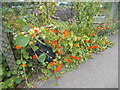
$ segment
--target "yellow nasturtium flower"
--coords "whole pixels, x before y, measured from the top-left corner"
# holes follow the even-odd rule
[[[98,14],[95,15],[98,16]]]
[[[41,27],[40,30],[44,31],[46,29],[43,27]]]
[[[94,43],[97,41],[92,41]]]
[[[64,72],[59,72],[62,74],[64,74]]]
[[[29,43],[30,45],[34,43],[32,42],[31,40]]]
[[[28,32],[30,33],[28,34],[34,34],[34,31],[32,30]]]
[[[39,8],[40,10],[43,9],[43,6],[40,6]]]

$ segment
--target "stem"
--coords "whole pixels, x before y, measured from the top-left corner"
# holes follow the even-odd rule
[[[45,45],[47,45],[41,41],[37,38],[34,38],[42,44]]]
[[[46,12],[46,18],[48,19],[48,6],[47,2],[45,2]],[[48,24],[48,20],[47,21]]]
[[[24,67],[23,69],[25,76],[25,80],[28,87],[29,82],[28,84],[28,80],[26,76],[27,76],[25,69]],[[23,62],[22,54],[21,52],[21,59]]]
[[[49,57],[52,57],[50,56],[46,53],[40,49],[38,49]]]
[[[37,57],[38,60],[38,56],[35,51],[30,44],[29,44],[32,49]]]

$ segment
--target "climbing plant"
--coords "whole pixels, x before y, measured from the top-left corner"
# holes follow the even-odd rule
[[[8,3],[3,3],[3,8],[1,9],[5,12],[3,12],[3,30],[8,33],[8,36],[11,36],[11,46],[14,53],[16,65],[12,70],[6,69],[8,64],[4,65],[3,69],[4,73],[3,72],[4,77],[1,84],[2,84],[3,88],[7,88],[14,87],[14,85],[18,84],[23,80],[25,80],[27,86],[31,88],[31,84],[28,79],[31,74],[35,72],[39,72],[43,73],[44,76],[39,76],[40,81],[41,80],[45,80],[49,78],[52,79],[59,79],[61,75],[65,72],[70,71],[77,68],[80,63],[85,62],[89,59],[93,58],[90,53],[96,53],[101,52],[109,47],[110,47],[114,44],[112,42],[108,40],[106,36],[101,37],[103,36],[98,35],[100,29],[104,27],[104,30],[109,30],[109,28],[104,26],[102,27],[98,27],[100,26],[95,27],[93,24],[94,21],[93,16],[99,9],[99,3],[97,3],[77,2],[73,3],[72,7],[75,11],[75,19],[73,19],[74,23],[62,22],[58,21],[60,20],[56,20],[52,19],[52,15],[53,16],[56,9],[56,3],[54,2],[42,2],[38,3],[33,2],[35,3],[28,3],[29,6],[28,6],[13,8],[5,5],[8,5]],[[45,61],[45,60],[47,56],[51,58],[48,53],[47,53],[42,50],[37,46],[36,45],[37,41],[40,44],[45,45],[49,45],[52,49],[52,50],[55,54],[56,57],[50,62]],[[32,56],[27,50],[31,48],[34,54]],[[43,52],[39,55],[37,54],[37,50]],[[66,66],[64,70],[60,69],[64,66]],[[45,42],[41,41],[40,38],[42,38]]]

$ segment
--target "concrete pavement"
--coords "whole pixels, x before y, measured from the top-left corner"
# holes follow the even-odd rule
[[[56,81],[57,80],[49,80],[44,83],[41,85],[39,85],[38,83],[37,88],[118,88],[118,35],[117,33],[109,37],[109,40],[113,41],[116,44],[111,48],[109,48],[103,52],[100,53],[96,55],[92,55],[94,56],[94,59],[91,59],[84,63],[80,64],[78,69],[76,70],[72,70],[74,71],[67,72],[64,74],[63,74],[61,78]],[[55,85],[57,81],[58,85],[59,86],[54,86],[54,83]]]

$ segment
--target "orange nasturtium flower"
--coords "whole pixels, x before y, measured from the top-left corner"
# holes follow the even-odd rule
[[[37,55],[35,55],[34,54],[33,59],[36,59],[37,57]]]
[[[55,32],[53,33],[57,33],[61,31],[55,29],[51,31]]]
[[[98,48],[98,46],[89,46],[88,49],[92,50],[92,48]]]
[[[33,26],[34,27],[29,27],[32,29],[36,28]]]
[[[106,9],[102,9],[105,11],[106,11]]]
[[[57,47],[56,48],[56,49],[60,49],[62,47],[59,46]]]
[[[85,40],[86,44],[87,43],[91,40]]]
[[[94,33],[96,34],[99,33],[95,31]]]
[[[62,65],[63,64],[59,64],[57,68],[53,70],[55,71],[53,72],[57,72],[61,69]]]
[[[106,41],[106,44],[110,43],[108,42],[110,41]]]
[[[90,34],[93,36],[95,36],[95,34]]]
[[[79,60],[79,57],[74,57],[75,60]]]
[[[80,57],[70,56],[70,58],[77,60],[82,59],[82,57]]]
[[[46,29],[46,32],[50,32],[50,29]]]
[[[66,34],[70,32],[70,31],[65,29],[62,33],[62,34]]]
[[[82,57],[79,57],[79,59],[82,59]]]
[[[105,27],[105,29],[108,29],[108,27]]]
[[[23,47],[16,45],[16,49],[21,49]]]
[[[101,27],[96,27],[97,30],[101,29],[99,28]]]
[[[70,56],[70,58],[74,59],[74,56]]]
[[[50,35],[45,35],[48,36]]]
[[[98,50],[101,52],[102,52],[102,50]]]
[[[22,64],[22,67],[26,67],[27,65],[26,64]]]
[[[54,46],[58,45],[57,41],[53,41],[51,44]]]
[[[105,28],[102,28],[103,31]]]
[[[69,30],[65,30],[62,32],[63,36],[64,37],[65,37],[69,35],[70,35],[70,31]]]
[[[92,50],[92,47],[88,46],[88,49]]]
[[[89,54],[87,57],[91,57]]]
[[[34,30],[35,33],[38,33],[38,30]]]
[[[103,47],[103,49],[106,49],[106,47]]]
[[[91,43],[95,43],[95,41],[91,41]]]
[[[59,39],[58,42],[65,40],[63,39]]]
[[[30,37],[34,38],[34,35],[30,35]]]
[[[92,53],[92,51],[89,51],[89,53]]]
[[[58,51],[58,54],[62,54],[62,51]]]
[[[112,46],[114,44],[109,44]]]
[[[101,30],[108,29],[108,27],[103,27],[105,28],[101,28],[103,29]]]
[[[92,46],[92,48],[98,48],[98,46]]]
[[[25,35],[25,33],[21,32],[20,35]]]
[[[66,36],[70,35],[69,32],[68,34],[64,34],[63,37],[68,37]]]
[[[66,58],[65,61],[71,63],[73,61]]]
[[[45,40],[46,43],[50,43],[50,41],[49,40]]]
[[[51,60],[57,63],[59,62],[55,59]]]
[[[75,44],[76,47],[79,47],[79,44]]]
[[[51,65],[55,65],[55,63],[53,62],[48,63]]]
[[[54,78],[59,79],[59,77],[57,76]]]

